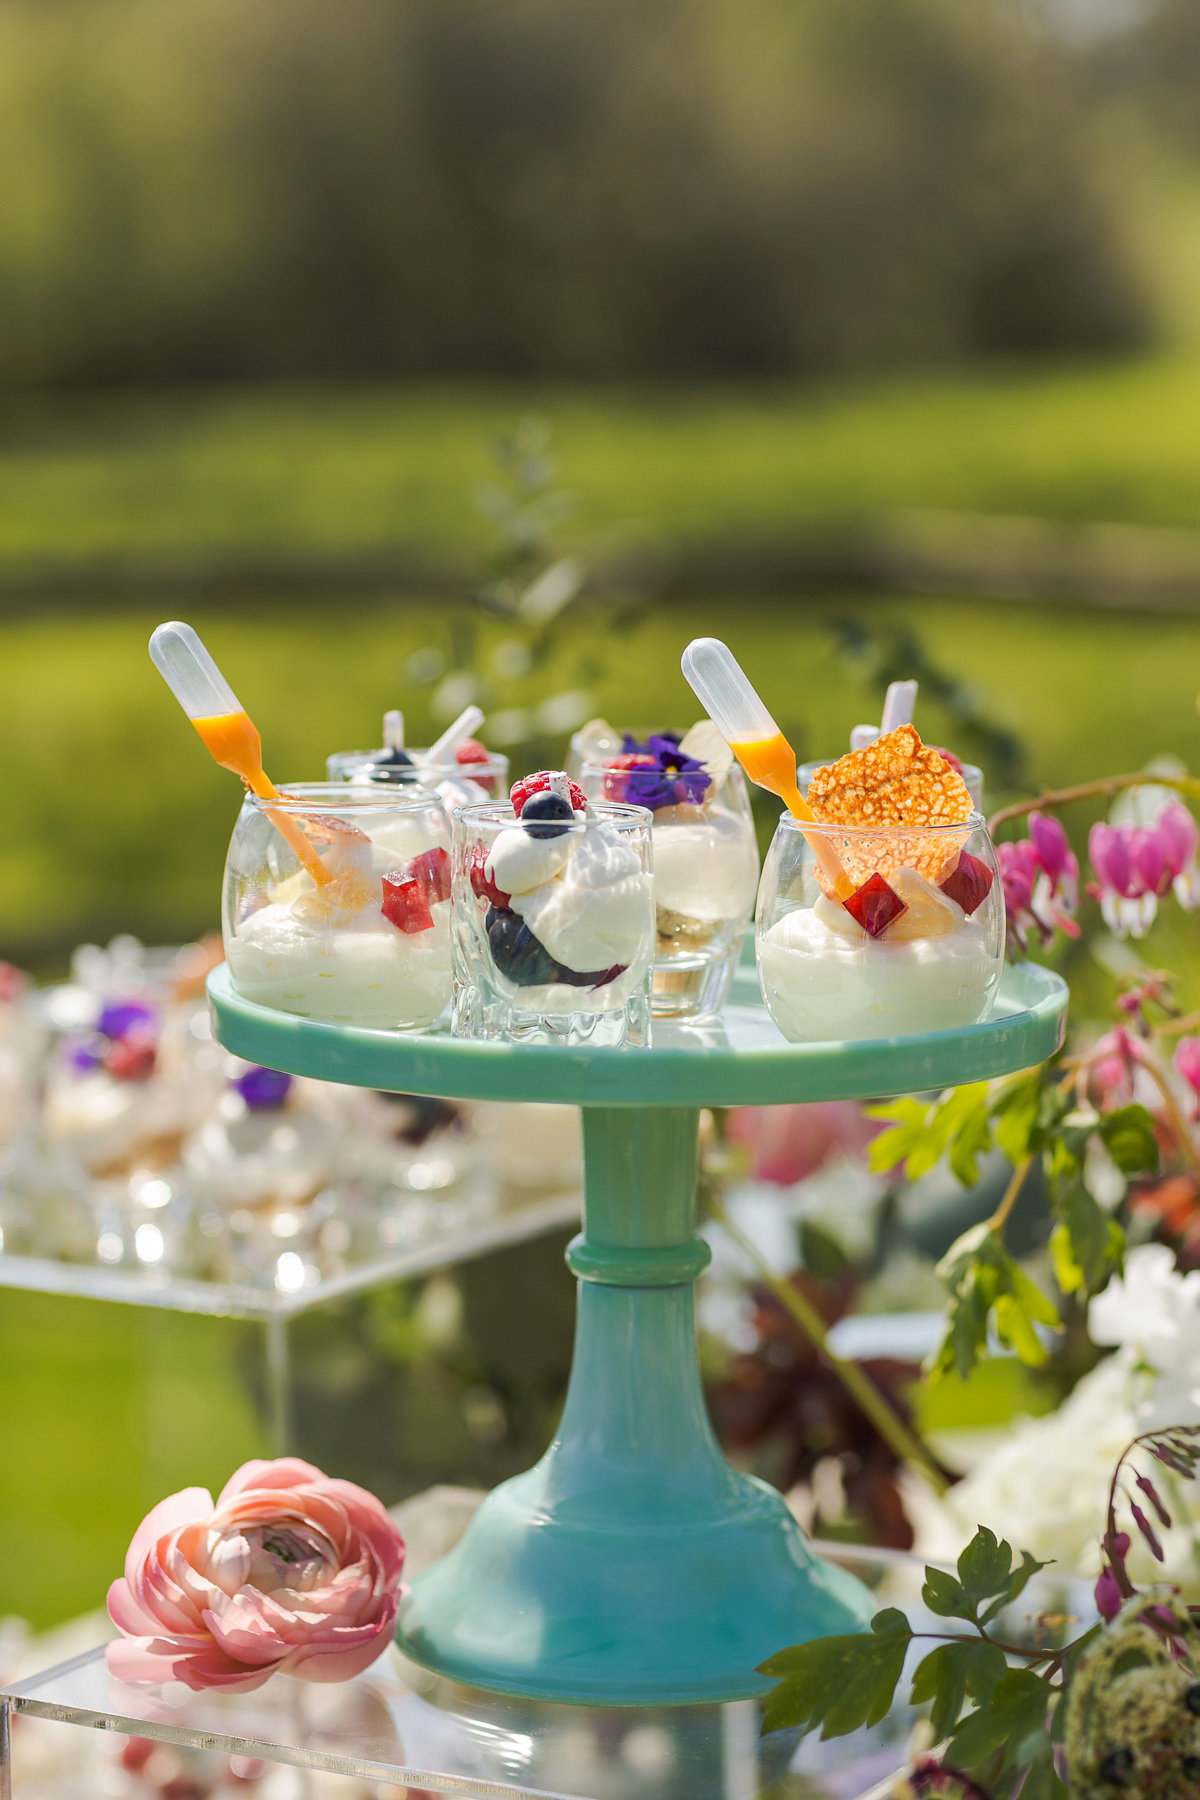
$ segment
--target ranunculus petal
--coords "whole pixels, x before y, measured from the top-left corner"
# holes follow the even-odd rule
[[[326,1484],[328,1480],[319,1469],[297,1458],[284,1457],[272,1460],[253,1459],[240,1467],[229,1480],[218,1497],[215,1510],[219,1512],[234,1498],[248,1488],[289,1489],[315,1483]],[[210,1502],[209,1512],[214,1510]]]
[[[207,1489],[195,1487],[177,1492],[157,1504],[139,1525],[130,1544],[125,1563],[126,1578],[132,1581],[134,1573],[150,1550],[164,1537],[182,1525],[210,1517],[213,1510],[212,1498]]]

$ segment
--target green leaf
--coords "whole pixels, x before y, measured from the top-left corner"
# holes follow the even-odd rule
[[[922,1144],[926,1134],[926,1125],[931,1109],[927,1103],[911,1098],[903,1098],[866,1109],[868,1117],[893,1121],[891,1128],[882,1132],[873,1139],[868,1147],[869,1168],[876,1173],[888,1173]]]
[[[953,1175],[966,1187],[973,1187],[979,1180],[978,1157],[991,1149],[992,1133],[985,1100],[969,1114],[952,1141],[949,1154],[949,1164]]]
[[[1055,1196],[1055,1208],[1060,1222],[1052,1235],[1051,1250],[1057,1276],[1065,1291],[1098,1291],[1121,1262],[1124,1248],[1124,1234],[1119,1224],[1101,1208],[1080,1179],[1074,1179],[1064,1194]]]
[[[1053,1691],[1046,1680],[1029,1670],[1008,1668],[997,1683],[989,1701],[969,1716],[957,1730],[947,1751],[947,1761],[972,1770],[1001,1750],[1005,1751],[1005,1762],[1014,1761],[1017,1748],[1032,1732],[1044,1729]]]
[[[891,1121],[891,1128],[874,1139],[868,1151],[872,1170],[888,1171],[903,1159],[906,1177],[912,1181],[929,1172],[965,1132],[964,1148],[956,1168],[953,1155],[950,1163],[959,1179],[971,1184],[979,1178],[971,1147],[984,1150],[991,1141],[987,1115],[987,1083],[980,1082],[947,1091],[932,1106],[909,1097],[869,1109],[870,1116]]]
[[[1007,1587],[1012,1561],[1012,1551],[1007,1541],[998,1541],[990,1528],[979,1526],[975,1535],[959,1556],[957,1566],[960,1581],[966,1594],[976,1605]]]
[[[1127,1175],[1157,1173],[1159,1166],[1159,1150],[1152,1117],[1143,1105],[1132,1103],[1105,1115],[1098,1126],[1099,1134],[1118,1168]]]
[[[797,1726],[807,1731],[821,1724],[823,1738],[841,1736],[863,1725],[875,1725],[887,1715],[903,1668],[911,1631],[904,1614],[893,1607],[875,1615],[870,1633],[825,1637],[783,1650],[760,1666],[760,1673],[783,1677],[767,1696],[763,1725],[764,1732]]]
[[[1033,1558],[1026,1549],[1022,1554],[1022,1564],[1010,1574],[1006,1587],[980,1617],[980,1624],[986,1626],[1005,1607],[1017,1599],[1032,1576],[1049,1564]]]
[[[1067,1800],[1067,1791],[1060,1778],[1054,1765],[1053,1752],[1047,1741],[1046,1749],[1039,1749],[1035,1759],[1030,1762],[1027,1774],[1021,1787],[1021,1800]],[[1034,1734],[1035,1740],[1045,1734]]]
[[[1048,1354],[1034,1328],[1033,1322],[1019,1301],[1012,1294],[999,1295],[994,1306],[997,1335],[1004,1346],[1015,1351],[1021,1361],[1031,1367],[1040,1367],[1046,1362]]]
[[[992,1121],[997,1144],[1015,1167],[1038,1146],[1034,1141],[1037,1129],[1042,1073],[1041,1069],[1005,1090],[992,1107]]]
[[[1062,1323],[1056,1308],[1052,1301],[1020,1267],[1017,1263],[1012,1262],[1007,1272],[1012,1286],[1014,1297],[1031,1318],[1052,1329],[1062,1329]]]
[[[925,1580],[922,1590],[922,1598],[930,1611],[942,1617],[958,1617],[970,1621],[974,1620],[974,1606],[962,1585],[956,1578],[945,1571],[930,1565],[925,1569]]]
[[[959,1720],[968,1690],[978,1704],[989,1701],[1007,1666],[1003,1653],[994,1645],[971,1639],[963,1639],[941,1645],[922,1660],[914,1674],[910,1695],[911,1704],[917,1705],[932,1700],[931,1721],[936,1741],[949,1737]]]

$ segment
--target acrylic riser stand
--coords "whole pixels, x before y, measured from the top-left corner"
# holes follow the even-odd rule
[[[223,967],[208,982],[217,1035],[227,1048],[248,1060],[320,1079],[460,1099],[559,1101],[584,1108],[584,1230],[567,1252],[580,1286],[573,1370],[559,1433],[538,1466],[493,1491],[453,1552],[415,1579],[401,1609],[397,1641],[407,1657],[455,1682],[504,1694],[604,1706],[663,1706],[754,1698],[768,1687],[755,1666],[788,1643],[865,1624],[872,1605],[859,1581],[816,1556],[775,1489],[733,1470],[718,1449],[704,1408],[693,1327],[693,1284],[710,1255],[694,1231],[698,1124],[700,1108],[889,1095],[935,1089],[1021,1070],[1050,1056],[1062,1041],[1067,989],[1050,971],[1023,964],[1006,970],[992,1018],[984,1024],[917,1037],[848,1044],[787,1044],[766,1017],[752,970],[740,969],[729,1006],[708,1027],[655,1023],[653,1049],[625,1050],[521,1046],[332,1026],[261,1008],[237,997]]]

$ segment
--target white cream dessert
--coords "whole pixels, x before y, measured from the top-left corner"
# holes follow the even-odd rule
[[[959,913],[957,926],[936,936],[871,937],[843,908],[823,897],[813,906],[785,914],[760,939],[758,949],[760,979],[768,1009],[779,1028],[790,1040],[879,1038],[947,1029],[983,1020],[990,1010],[1000,976],[1001,960],[991,952],[984,927]]]
[[[513,788],[517,823],[499,832],[472,870],[471,884],[479,903],[487,909],[482,921],[495,973],[519,992],[522,1006],[541,1013],[619,1010],[643,976],[653,948],[653,884],[638,855],[615,828],[588,817],[582,794],[557,773],[544,772]]]
[[[819,833],[785,815],[771,850],[759,903],[757,956],[764,1001],[779,1030],[790,1040],[857,1040],[915,1035],[971,1025],[988,1017],[998,988],[1003,958],[1002,918],[990,847],[960,774],[923,745],[912,726],[904,726],[815,773],[807,801],[825,832]]]
[[[606,798],[647,806],[653,814],[652,835],[659,958],[693,953],[716,940],[725,927],[735,928],[739,935],[753,906],[758,874],[757,848],[749,810],[740,810],[728,782],[734,761],[729,747],[711,720],[702,720],[681,737],[676,734],[651,735],[644,745],[626,733],[621,754],[606,753],[587,773],[593,782],[599,770]],[[605,721],[592,721],[590,741],[612,745],[619,740]]]
[[[337,830],[326,863],[335,880],[319,889],[304,869],[275,886],[268,903],[241,920],[225,945],[233,985],[242,996],[259,1004],[317,1019],[380,1028],[415,1028],[430,1025],[445,1007],[451,992],[449,875],[447,853],[409,820],[393,819],[374,824],[371,835],[350,826]]]

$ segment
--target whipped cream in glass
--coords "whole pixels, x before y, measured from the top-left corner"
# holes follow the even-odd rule
[[[584,762],[578,780],[587,796],[644,805],[651,811],[656,921],[652,1006],[655,1016],[698,1017],[716,1013],[728,992],[754,902],[758,873],[758,855],[752,816],[742,773],[716,727],[706,719],[684,734],[651,735],[642,743],[628,734],[618,739],[602,721],[592,722],[590,745],[606,745],[602,757]]]
[[[870,1039],[921,1034],[983,1021],[991,1011],[1003,965],[1004,909],[996,859],[981,816],[973,813],[964,825],[888,828],[825,824],[819,833],[877,904],[858,906],[866,925],[825,889],[811,842],[818,832],[783,814],[764,867],[756,919],[756,951],[763,998],[774,1023],[789,1041]]]
[[[455,1035],[508,1038],[514,1041],[620,1045],[647,1042],[649,1013],[648,979],[654,944],[654,893],[650,865],[650,821],[643,808],[603,803],[576,809],[567,802],[555,817],[520,817],[512,807],[476,806],[455,811],[453,945],[455,994],[452,1027]]]
[[[226,863],[223,917],[225,952],[234,986],[243,997],[277,1009],[333,1022],[392,1029],[417,1029],[431,1026],[450,998],[450,829],[442,802],[420,785],[367,787],[333,784],[287,786],[271,801],[247,794]],[[301,865],[271,819],[282,810],[318,849],[331,879],[319,885]]]

